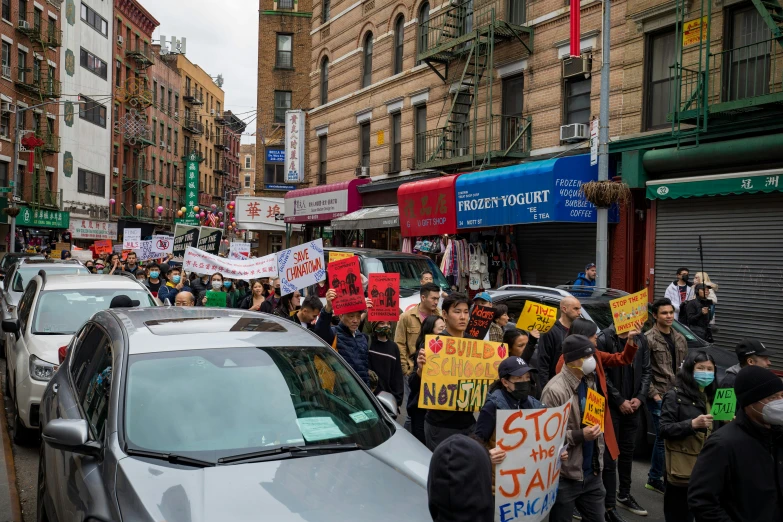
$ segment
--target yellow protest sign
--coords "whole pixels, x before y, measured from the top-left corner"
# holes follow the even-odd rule
[[[682,45],[685,47],[692,45],[698,44],[705,40],[707,36],[708,21],[708,17],[704,15],[704,17],[691,20],[684,22],[683,27]]]
[[[498,367],[507,354],[506,344],[474,339],[429,335],[424,340],[426,363],[422,369],[422,381],[418,408],[457,411],[481,411],[489,387],[498,377]]]
[[[61,259],[62,251],[60,250],[51,250],[50,254],[50,258],[53,259]]]
[[[531,301],[527,301],[523,309],[517,322],[517,328],[529,331],[535,329],[542,333],[546,333],[554,326],[557,316],[557,308],[541,304]]]
[[[582,423],[587,426],[599,425],[602,433],[604,431],[605,423],[605,398],[592,389],[588,389],[586,398],[583,418]]]
[[[355,254],[348,252],[343,252],[329,251],[329,258],[328,263],[332,263],[332,262],[347,258],[353,257]]]
[[[617,334],[623,334],[634,330],[634,324],[639,321],[646,322],[648,317],[648,291],[645,287],[642,291],[609,301],[615,327]]]

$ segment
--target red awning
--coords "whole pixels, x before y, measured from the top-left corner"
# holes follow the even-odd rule
[[[455,183],[458,175],[428,179],[404,184],[397,189],[401,235],[405,237],[451,234],[456,233],[456,206]]]
[[[356,187],[372,182],[368,179],[353,179],[347,181],[294,190],[285,194],[285,223],[300,223],[329,221],[360,209],[361,205],[361,196]]]

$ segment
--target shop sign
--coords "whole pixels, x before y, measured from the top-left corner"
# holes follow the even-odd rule
[[[63,167],[63,172],[66,177],[70,178],[73,173],[73,162],[74,162],[72,153],[69,151],[64,152]]]
[[[399,200],[400,210],[399,222],[404,231],[404,236],[429,235],[437,235],[454,233],[454,209],[453,188],[450,184],[447,188],[438,187],[433,190],[407,195]],[[451,191],[451,195],[446,192]]]
[[[235,218],[237,223],[242,229],[255,230],[269,229],[266,225],[272,225],[274,229],[282,229],[284,224],[277,217],[284,213],[284,201],[282,198],[242,197],[236,197]]]
[[[285,149],[266,149],[266,163],[285,163]]]
[[[198,194],[199,186],[199,163],[204,159],[195,152],[191,152],[187,157],[185,163],[185,174],[186,178],[185,183],[185,203],[186,211],[183,218],[175,219],[175,223],[179,223],[194,226],[199,225],[199,220],[193,208],[199,204]]]
[[[89,239],[98,240],[102,239],[117,240],[118,234],[117,223],[85,219],[74,219],[70,224],[68,229],[71,233],[74,239]]]
[[[19,207],[22,209],[16,219],[17,226],[50,228],[65,229],[69,228],[70,222],[70,212],[38,209],[35,210],[28,207]]]
[[[304,156],[305,130],[304,111],[300,110],[287,110],[285,116],[285,181],[289,183],[300,183],[304,181]]]
[[[683,47],[699,44],[706,40],[708,24],[708,17],[704,15],[704,17],[684,22],[683,29],[682,43]]]
[[[672,180],[657,182],[648,182],[647,199],[670,199],[732,194],[756,193],[761,192],[765,193],[783,191],[783,175],[774,174],[772,175],[757,175],[753,176],[743,175],[725,175],[711,176],[707,179],[689,178],[694,181]]]
[[[280,191],[287,191],[296,189],[296,185],[284,184],[265,184],[264,186],[265,190]]]
[[[299,221],[295,219],[291,222],[301,222],[303,217],[308,221],[319,221],[330,220],[346,214],[348,209],[348,190],[336,190],[338,191],[305,195],[298,197],[285,200],[285,210],[284,214],[287,216],[300,217]]]

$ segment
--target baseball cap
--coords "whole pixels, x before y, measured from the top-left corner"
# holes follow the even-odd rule
[[[508,357],[501,362],[498,369],[498,373],[499,377],[504,378],[512,376],[521,376],[531,371],[537,371],[530,366],[520,357]]]
[[[744,338],[736,345],[735,350],[737,356],[740,360],[753,355],[765,355],[768,351],[762,343],[757,338]]]
[[[596,264],[592,262],[590,263],[588,263],[585,267],[585,271],[589,270],[591,268],[596,267]]]
[[[116,295],[112,300],[109,308],[128,308],[135,307],[139,306],[140,302],[139,300],[133,300],[129,297],[125,295]]]
[[[478,300],[483,300],[492,303],[492,297],[486,292],[481,292],[477,294],[476,294],[473,300],[473,301]]]

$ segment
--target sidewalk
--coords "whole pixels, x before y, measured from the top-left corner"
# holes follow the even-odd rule
[[[22,518],[20,502],[16,484],[16,476],[13,458],[12,445],[6,420],[3,394],[0,392],[0,407],[3,413],[0,417],[0,437],[2,444],[0,451],[0,522],[21,522]]]

